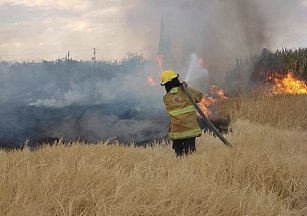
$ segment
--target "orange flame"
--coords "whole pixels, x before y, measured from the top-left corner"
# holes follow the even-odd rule
[[[305,82],[296,78],[292,72],[290,72],[285,76],[283,76],[277,73],[275,73],[269,77],[269,80],[273,81],[273,84],[272,93],[276,95],[279,94],[307,94],[307,86]]]
[[[155,57],[155,60],[157,68],[158,77],[160,77],[162,75],[163,69],[163,55],[159,55]],[[149,73],[147,76],[147,81],[150,86],[155,86],[157,83],[156,79],[155,81],[153,74],[152,76],[152,73]]]
[[[152,74],[148,74],[150,75],[147,75],[147,82],[148,82],[150,86],[155,86],[156,84],[155,80],[153,78]]]
[[[163,61],[164,63],[163,55],[159,55],[155,57],[155,60],[157,64],[159,74],[161,75],[163,71]]]
[[[210,111],[210,106],[212,106],[216,101],[220,100],[227,99],[227,97],[225,97],[224,92],[222,89],[215,85],[211,85],[210,88],[210,93],[212,96],[213,97],[208,96],[208,95],[204,97],[203,98],[199,104],[200,109],[203,111],[206,116],[211,116],[212,114],[211,109]]]
[[[210,90],[211,94],[216,95],[217,95],[217,98],[221,99],[225,99],[228,97],[225,97],[224,92],[222,89],[215,85],[211,85],[210,88]]]
[[[199,57],[198,62],[199,65],[203,67],[205,66],[205,62],[203,58]]]
[[[212,97],[203,97],[199,104],[198,104],[200,108],[206,116],[208,116],[212,115],[212,113],[209,108],[215,101]]]

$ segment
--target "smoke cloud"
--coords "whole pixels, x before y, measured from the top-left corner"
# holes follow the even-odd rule
[[[62,138],[66,140],[74,140],[79,139],[90,141],[113,139],[126,143],[135,142],[144,142],[159,138],[167,134],[167,117],[162,101],[163,89],[159,86],[150,86],[146,81],[146,76],[155,69],[156,65],[137,56],[131,55],[120,62],[99,62],[95,63],[89,62],[66,61],[62,62],[18,63],[11,64],[4,62],[0,63],[0,86],[1,90],[0,97],[0,145],[4,143],[14,145],[22,145],[26,139],[35,140],[45,138]]]
[[[141,142],[159,137],[167,133],[167,118],[161,98],[164,93],[161,86],[150,87],[146,81],[146,76],[150,73],[157,82],[158,77],[156,65],[137,56],[130,55],[122,61],[113,63],[107,62],[79,62],[73,61],[33,63],[17,63],[11,64],[4,62],[0,63],[0,143],[22,144],[26,139],[34,139],[44,137],[55,137],[67,139],[75,139],[80,138],[88,140],[110,139],[114,138],[126,142]],[[103,10],[93,12],[91,19],[84,20],[99,26],[99,30],[109,30],[98,37],[111,32],[106,26],[98,25],[100,21],[107,18],[108,23],[117,19],[116,28],[125,33],[112,35],[113,41],[112,45],[125,44],[140,44],[144,50],[158,46],[160,25],[162,16],[168,34],[171,38],[174,69],[184,77],[189,77],[188,71],[210,77],[210,81],[218,84],[224,81],[225,73],[233,66],[237,59],[259,53],[265,47],[270,49],[279,48],[286,45],[289,40],[298,35],[302,38],[301,32],[307,20],[305,2],[300,0],[148,0],[131,0],[127,1],[118,1],[119,6],[110,11],[109,16],[105,17]],[[87,38],[86,45],[91,44],[95,40],[90,37],[82,37],[83,34],[73,39],[69,37],[63,44],[67,44],[71,41],[75,41],[74,46],[78,46],[81,40]],[[38,40],[33,40],[41,33],[26,31],[22,33],[23,38],[36,44]],[[204,61],[204,67],[197,66],[197,57],[201,57]],[[101,8],[98,1],[91,1],[92,8]],[[6,34],[5,40],[10,40],[17,34]],[[51,26],[55,22],[51,19],[44,24]],[[90,29],[91,25],[83,25]],[[76,25],[82,30],[82,25]],[[188,79],[193,80],[196,75]],[[66,23],[79,23],[70,21]],[[90,46],[95,47],[97,43]],[[72,30],[77,30],[72,26]]]
[[[190,65],[188,71],[184,80],[188,82],[190,87],[192,87],[204,92],[209,88],[209,74],[207,69],[203,67],[202,63],[202,59],[200,59],[197,55],[193,53],[191,56]]]
[[[284,0],[274,0],[270,1],[260,0],[232,0],[228,1],[218,0],[144,0],[132,0],[133,6],[127,11],[126,16],[134,35],[145,41],[157,40],[158,32],[161,16],[163,16],[166,28],[172,40],[173,54],[177,60],[174,66],[180,73],[185,74],[186,72],[190,54],[195,53],[204,58],[209,71],[212,82],[224,82],[225,72],[235,64],[237,58],[244,58],[248,56],[260,53],[262,48],[280,48],[286,45],[286,37],[299,26],[304,24],[306,20],[306,8],[303,7],[303,1],[297,0],[290,1]]]

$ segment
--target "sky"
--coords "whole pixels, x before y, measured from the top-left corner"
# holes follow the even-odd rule
[[[92,1],[86,0],[6,0],[0,0],[0,55],[3,59],[12,59],[19,60],[43,58],[51,59],[64,57],[69,50],[71,57],[78,59],[91,59],[93,52],[93,48],[97,48],[97,58],[115,59],[119,58],[129,51],[131,52],[151,49],[155,47],[147,47],[139,41],[134,39],[132,35],[126,33],[125,17],[122,11],[127,10],[128,5],[119,0],[96,0]]]
[[[93,54],[93,48],[97,48],[97,58],[111,60],[122,58],[128,52],[136,52],[141,53],[148,57],[152,57],[157,53],[159,38],[160,21],[163,13],[166,18],[176,2],[193,2],[198,0],[180,0],[176,1],[170,0],[55,0],[0,0],[0,54],[1,60],[7,60],[20,61],[64,58],[67,52],[70,51],[70,56],[75,59],[90,60]],[[271,29],[276,32],[269,48],[274,49],[279,49],[283,47],[293,48],[302,47],[307,47],[307,0],[272,0],[280,12],[270,20],[271,26],[278,26],[282,28]],[[268,11],[268,7],[264,4],[262,9]],[[273,4],[269,8],[274,12],[275,8]],[[276,22],[279,18],[283,22]]]

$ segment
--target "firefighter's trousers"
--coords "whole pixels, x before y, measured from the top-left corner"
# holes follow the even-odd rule
[[[184,154],[187,155],[191,153],[196,151],[195,140],[197,139],[195,137],[191,138],[181,139],[173,140],[173,144],[172,148],[175,150],[176,156],[183,156]]]

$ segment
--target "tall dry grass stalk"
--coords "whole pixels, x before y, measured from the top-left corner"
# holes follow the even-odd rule
[[[198,151],[194,154],[182,159],[176,158],[171,147],[166,144],[149,148],[138,148],[104,144],[96,145],[88,145],[76,144],[71,147],[57,146],[43,148],[33,152],[28,150],[9,152],[0,151],[0,209],[1,215],[17,216],[22,215],[231,215],[307,215],[307,132],[291,129],[276,128],[248,122],[247,120],[237,120],[233,125],[233,133],[226,136],[235,147],[231,150],[225,148],[219,140],[207,134],[197,140]],[[248,99],[243,99],[241,105],[241,117],[252,118],[253,114],[246,111],[254,112],[264,107],[272,107],[273,102],[263,99],[253,102]],[[277,117],[264,111],[267,121],[281,122]],[[284,107],[286,114],[295,117],[294,113]],[[279,104],[287,103],[283,102],[284,98],[277,99]],[[276,106],[277,112],[282,113],[282,109]],[[251,108],[246,107],[248,103]]]

